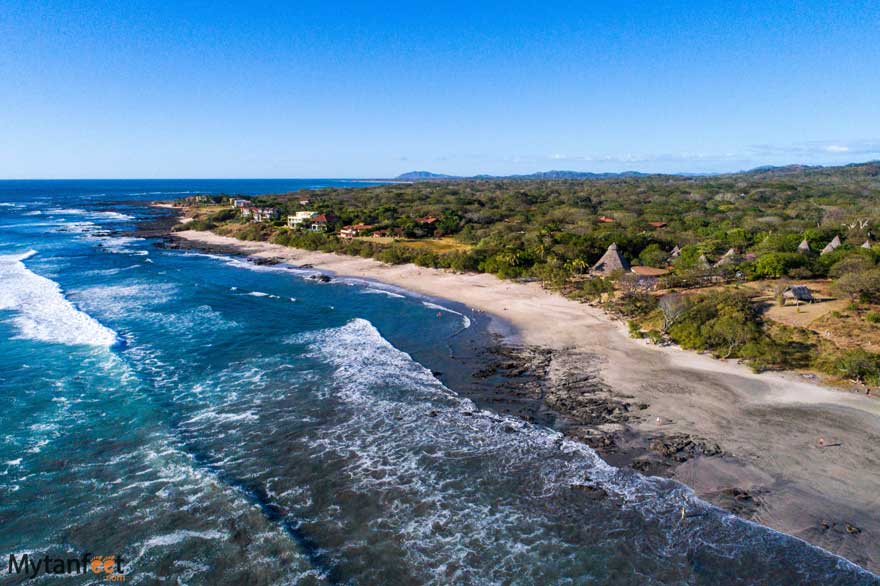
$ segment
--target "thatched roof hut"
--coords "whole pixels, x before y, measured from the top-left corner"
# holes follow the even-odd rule
[[[842,244],[839,236],[835,236],[833,240],[824,247],[821,252],[822,255],[832,252]]]
[[[786,287],[783,293],[783,304],[789,300],[793,300],[796,302],[807,302],[812,303],[814,300],[811,290],[805,285],[791,285]]]
[[[811,248],[806,238],[802,240],[802,241],[797,248],[797,252],[803,254],[808,254],[811,250]]]
[[[616,243],[612,243],[600,259],[592,266],[591,273],[599,275],[607,276],[616,271],[628,271],[630,267],[629,263],[622,256],[619,252]]]
[[[716,267],[726,266],[725,265],[738,263],[740,259],[738,254],[734,248],[730,248],[714,265]]]
[[[705,254],[701,254],[696,263],[696,268],[701,269],[707,270],[711,268],[711,264]]]

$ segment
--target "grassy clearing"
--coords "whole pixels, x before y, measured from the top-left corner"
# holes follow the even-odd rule
[[[438,254],[444,254],[452,252],[467,252],[471,250],[472,246],[457,240],[451,237],[447,237],[431,239],[396,239],[388,237],[360,237],[357,239],[373,242],[377,242],[383,244],[394,244],[421,251],[426,251]]]

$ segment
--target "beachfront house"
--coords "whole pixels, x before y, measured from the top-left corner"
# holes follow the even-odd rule
[[[238,209],[242,209],[251,206],[251,201],[244,199],[232,199],[231,204],[232,208]]]
[[[616,243],[612,243],[600,259],[592,267],[590,273],[595,276],[609,276],[614,273],[620,271],[628,271],[631,267],[626,260],[619,252]]]
[[[311,223],[308,229],[313,232],[326,232],[328,228],[328,224],[330,219],[326,214],[320,214],[315,216],[311,219]]]
[[[357,224],[343,227],[339,232],[339,237],[350,239],[359,236],[364,232],[372,228],[374,226],[361,223]]]
[[[243,218],[251,218],[255,215],[257,208],[252,206],[246,206],[240,208],[240,212]]]
[[[304,225],[309,225],[311,220],[320,214],[316,211],[297,211],[295,214],[287,216],[287,226],[290,228],[300,228]]]
[[[253,221],[259,223],[270,222],[279,216],[278,211],[274,208],[254,208],[253,215]]]
[[[812,303],[814,300],[811,290],[805,285],[790,285],[785,288],[783,292],[783,306],[790,300],[794,301],[796,304],[803,302]]]

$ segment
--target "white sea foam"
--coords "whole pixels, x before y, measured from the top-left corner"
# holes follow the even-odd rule
[[[133,216],[128,215],[123,213],[112,211],[102,211],[98,212],[93,212],[92,214],[97,217],[115,220],[134,220]]]
[[[463,327],[466,328],[470,327],[471,321],[468,316],[444,306],[423,300],[422,304],[426,307],[446,312],[460,316],[462,319]]]
[[[375,288],[366,288],[361,291],[362,293],[367,294],[380,294],[388,296],[394,298],[405,298],[405,296],[401,294],[386,290]]]
[[[143,544],[141,551],[141,556],[146,551],[152,548],[173,545],[189,539],[222,539],[227,537],[227,534],[219,531],[211,530],[203,531],[180,530],[170,533],[161,535],[150,538]]]
[[[122,272],[141,267],[143,265],[135,264],[130,266],[116,268],[106,269],[98,269],[90,271],[85,272],[84,274],[92,275],[109,276],[118,274]]]
[[[77,208],[56,208],[48,210],[49,213],[57,215],[83,215],[87,214],[86,210],[81,209]]]
[[[256,297],[263,297],[273,299],[279,299],[280,297],[276,295],[263,292],[259,291],[252,291],[244,295]]]
[[[117,343],[118,338],[115,332],[101,324],[88,314],[77,309],[63,294],[58,284],[27,269],[23,261],[37,252],[31,250],[22,254],[0,256],[0,309],[16,312],[11,322],[17,327],[21,338],[66,344],[102,346],[108,347]]]
[[[60,232],[67,232],[87,234],[96,232],[100,230],[99,226],[93,222],[87,221],[68,222],[64,221],[55,224]]]
[[[115,318],[142,312],[147,308],[168,302],[173,299],[178,290],[177,286],[171,283],[146,283],[138,281],[129,280],[113,285],[100,285],[71,292],[71,296],[86,310],[97,314]]]
[[[131,254],[144,256],[149,254],[148,250],[138,249],[132,249],[131,246],[146,240],[142,238],[130,237],[97,237],[101,241],[100,245],[108,252],[119,254]]]
[[[545,520],[539,510],[520,506],[518,493],[527,489],[520,485],[505,487],[506,477],[528,483],[528,493],[537,499],[570,498],[572,488],[586,484],[602,488],[622,511],[670,521],[685,502],[690,510],[707,510],[708,505],[697,500],[687,488],[668,480],[646,477],[608,465],[588,446],[565,439],[560,433],[511,417],[477,409],[473,403],[445,387],[431,372],[385,340],[370,322],[358,318],[341,327],[290,337],[289,342],[307,344],[308,356],[331,364],[336,371],[325,386],[325,400],[349,405],[337,426],[327,429],[312,443],[329,457],[346,460],[345,471],[359,491],[394,493],[395,507],[388,511],[385,521],[393,524],[407,548],[414,567],[441,569],[457,567],[469,574],[481,571],[468,562],[469,543],[490,542],[496,544],[491,556],[492,571],[502,572],[509,563],[521,568],[531,568],[545,550],[575,552],[574,545],[542,530]],[[496,498],[490,507],[478,496],[484,485],[509,496]],[[467,463],[467,479],[457,476],[455,460]],[[447,579],[441,571],[424,582],[442,583]],[[685,537],[672,534],[659,538],[673,540]],[[726,522],[725,513],[715,511]],[[664,547],[681,547],[667,542]]]
[[[88,210],[77,208],[56,208],[47,210],[50,215],[69,216],[86,216],[90,219],[101,220],[134,220],[132,216],[116,211],[104,211]]]

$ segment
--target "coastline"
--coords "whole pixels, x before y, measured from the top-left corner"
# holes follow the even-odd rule
[[[490,317],[492,330],[514,348],[525,349],[514,359],[533,363],[552,392],[543,398],[556,413],[575,416],[566,432],[596,448],[612,465],[633,467],[645,473],[668,476],[692,487],[701,498],[758,523],[796,536],[877,572],[880,567],[880,516],[876,509],[876,473],[880,466],[880,402],[864,396],[821,387],[791,373],[753,374],[747,367],[674,348],[651,346],[627,337],[622,324],[610,320],[602,311],[543,290],[537,283],[511,283],[486,274],[460,274],[408,265],[386,265],[371,259],[300,250],[262,242],[241,241],[207,232],[183,231],[171,236],[189,247],[244,254],[258,259],[311,266],[324,272],[384,282],[425,295],[452,300]],[[584,407],[578,378],[585,365],[602,385],[600,407],[618,404],[622,413],[591,423],[579,410]],[[818,448],[817,438],[825,438],[828,448]]]

